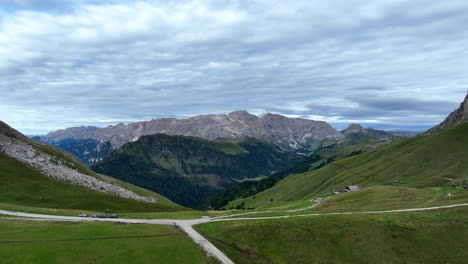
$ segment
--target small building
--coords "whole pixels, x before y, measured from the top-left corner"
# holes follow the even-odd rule
[[[348,192],[361,190],[363,188],[360,186],[348,186],[342,190],[345,192]]]

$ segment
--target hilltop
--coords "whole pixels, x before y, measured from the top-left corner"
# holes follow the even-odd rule
[[[0,187],[0,202],[3,206],[10,205],[49,208],[93,210],[103,210],[107,208],[117,211],[179,211],[187,209],[177,205],[160,195],[106,176],[94,173],[76,157],[60,149],[26,137],[6,124],[0,121],[0,179],[2,183]]]

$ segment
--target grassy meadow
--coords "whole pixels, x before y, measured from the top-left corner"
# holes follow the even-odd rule
[[[206,256],[200,247],[181,231],[171,226],[135,224],[97,223],[57,222],[38,222],[22,221],[0,220],[0,254],[2,263],[113,263],[219,263],[213,259]]]
[[[468,241],[468,207],[463,207],[430,211],[383,214],[329,215],[260,220],[219,222],[198,225],[194,228],[203,233],[213,243],[222,250],[237,264],[248,263],[391,263],[465,263],[468,256],[466,245]]]

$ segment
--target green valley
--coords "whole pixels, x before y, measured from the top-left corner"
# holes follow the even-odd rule
[[[93,166],[93,170],[159,193],[179,204],[195,208],[201,208],[207,198],[225,188],[243,179],[269,175],[275,171],[291,167],[303,157],[301,155],[283,152],[277,147],[252,138],[248,138],[237,140],[210,141],[193,137],[175,136],[170,136],[162,134],[141,137],[138,141],[124,145],[119,149],[113,152],[101,162]]]

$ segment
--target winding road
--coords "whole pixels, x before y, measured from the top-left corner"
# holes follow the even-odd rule
[[[464,206],[468,206],[468,203],[440,206],[420,208],[402,209],[382,211],[345,212],[305,214],[279,216],[265,217],[238,217],[249,214],[255,214],[273,212],[295,212],[312,208],[318,206],[321,202],[310,207],[299,209],[280,211],[261,211],[245,213],[209,218],[204,218],[184,220],[158,219],[126,219],[104,218],[88,218],[65,216],[50,215],[26,213],[3,210],[0,210],[0,214],[14,216],[16,217],[0,217],[0,219],[11,220],[47,221],[72,221],[91,222],[95,221],[104,222],[114,222],[137,223],[148,224],[171,225],[175,225],[182,229],[192,240],[203,248],[206,253],[216,258],[223,264],[235,264],[222,251],[217,248],[209,241],[193,229],[193,225],[212,222],[227,221],[253,220],[274,219],[326,215],[339,215],[362,214],[375,214],[388,213],[407,212],[433,210],[459,207]]]

